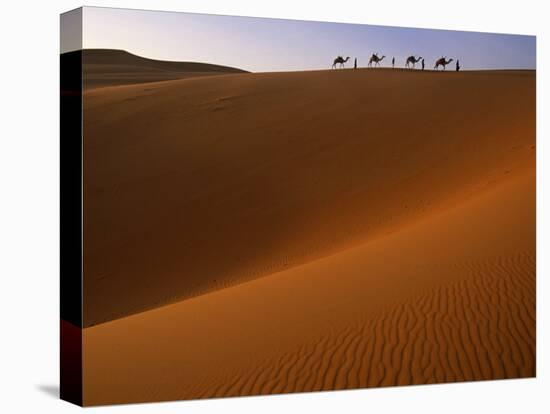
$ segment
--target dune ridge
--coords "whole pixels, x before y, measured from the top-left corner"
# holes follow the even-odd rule
[[[96,88],[132,84],[137,84],[195,77],[219,75],[237,73],[246,73],[246,71],[237,68],[200,62],[185,62],[156,60],[138,56],[123,50],[107,49],[83,49],[82,53],[83,75],[83,86],[85,90]]]

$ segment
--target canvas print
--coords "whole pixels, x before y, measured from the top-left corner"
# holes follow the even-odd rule
[[[87,7],[62,15],[61,85],[62,229],[61,390],[63,398],[84,405],[196,399],[534,377],[536,373],[536,246],[535,239],[536,163],[536,45],[535,36]]]

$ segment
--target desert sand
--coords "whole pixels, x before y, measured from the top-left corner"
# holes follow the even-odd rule
[[[223,75],[89,89],[84,96],[84,401],[86,405],[158,400],[198,398],[535,376],[535,73],[530,71],[495,71],[444,73],[392,70],[327,71]]]
[[[163,61],[141,57],[122,50],[106,49],[84,49],[82,53],[83,75],[83,85],[85,89],[90,89],[100,87],[178,79],[194,77],[217,75],[228,73],[240,73],[245,71],[235,68],[204,63]]]

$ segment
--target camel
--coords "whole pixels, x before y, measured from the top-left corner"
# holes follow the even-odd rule
[[[452,58],[448,60],[446,60],[446,57],[442,57],[436,61],[434,67],[435,70],[439,70],[438,69],[440,65],[443,66],[443,70],[447,69],[446,68],[446,65],[452,62],[453,60]]]
[[[349,56],[345,58],[344,60],[342,56],[337,56],[339,57],[335,58],[333,63],[332,68],[335,69],[337,64],[340,64],[340,67],[344,68],[344,64],[351,58]]]
[[[369,61],[368,66],[371,67],[373,62],[375,63],[375,66],[380,66],[380,62],[385,58],[385,55],[381,56],[383,57],[378,57],[378,53],[376,53],[372,55]]]
[[[416,59],[414,55],[407,57],[405,68],[410,68],[410,64],[412,64],[412,68],[414,69],[415,68],[415,64],[421,60],[422,58],[422,56],[420,56]]]

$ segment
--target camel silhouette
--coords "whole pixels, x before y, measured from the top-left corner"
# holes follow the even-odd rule
[[[337,64],[340,64],[340,67],[343,68],[345,63],[351,58],[349,56],[345,58],[344,60],[342,56],[337,56],[339,57],[335,58],[333,63],[332,68],[335,69]]]
[[[453,59],[446,60],[446,57],[441,57],[435,62],[434,69],[437,70],[439,69],[439,66],[442,66],[444,71],[446,69],[446,65],[447,65],[453,61]]]
[[[412,65],[413,70],[415,68],[415,64],[421,60],[423,58],[420,56],[417,58],[416,59],[414,55],[412,55],[407,58],[405,67],[408,68],[410,68],[411,63]]]
[[[374,53],[371,57],[368,64],[369,67],[373,67],[372,66],[373,61],[375,64],[375,66],[380,66],[380,62],[385,58],[385,55],[381,56],[383,57],[378,57],[378,53]]]

